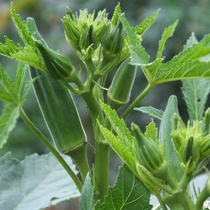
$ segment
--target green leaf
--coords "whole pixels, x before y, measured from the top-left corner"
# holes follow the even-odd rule
[[[140,34],[141,35],[146,32],[146,30],[150,29],[149,28],[154,22],[155,21],[160,10],[159,8],[153,15],[148,18],[144,19],[143,22],[139,25],[135,27],[135,30],[136,34]]]
[[[20,15],[16,13],[16,12],[14,8],[14,4],[15,3],[11,2],[11,6],[10,13],[14,24],[21,38],[24,42],[26,44],[30,45],[35,46],[35,44],[33,38],[31,34],[28,30],[26,26],[26,24],[24,20],[22,23]]]
[[[87,174],[84,185],[83,186],[80,199],[80,206],[79,210],[92,210],[93,208],[93,203],[94,189],[92,185],[91,180],[89,174]]]
[[[27,45],[23,49],[14,53],[10,53],[10,57],[17,60],[34,67],[44,71],[46,71],[46,66],[45,66],[43,58],[39,56],[38,52],[36,52],[35,48],[31,46]]]
[[[198,43],[191,44],[191,47],[185,47],[185,49],[176,56],[172,58],[169,62],[162,64],[162,58],[159,58],[150,63],[147,63],[148,59],[145,59],[145,56],[140,47],[137,46],[131,47],[131,63],[138,66],[142,67],[142,69],[148,81],[154,85],[162,84],[162,83],[179,80],[189,79],[202,78],[206,78],[210,77],[210,35],[206,36]]]
[[[6,37],[5,38],[5,44],[1,43],[0,44],[0,54],[4,56],[8,57],[32,66],[44,71],[46,70],[46,68],[42,57],[39,56],[38,52],[34,45],[33,47],[27,44],[24,48],[20,46],[16,47],[13,42],[13,41]]]
[[[18,63],[18,66],[15,80],[15,84],[18,95],[18,101],[21,101],[21,96],[22,90],[24,83],[26,72],[28,69],[28,65],[26,65],[22,63]]]
[[[0,118],[0,149],[6,143],[10,132],[12,131],[15,126],[17,119],[19,115],[19,108],[15,103],[11,103],[6,105]]]
[[[132,46],[130,47],[131,51],[131,62],[134,66],[135,65],[143,66],[149,63],[150,57],[145,51],[146,50],[142,47],[144,46]]]
[[[138,159],[136,155],[133,154],[136,153],[136,149],[132,149],[134,150],[133,152],[131,148],[128,148],[120,138],[116,136],[110,131],[106,128],[99,124],[100,129],[103,135],[108,142],[109,144],[112,148],[125,163],[134,173],[138,174],[136,167],[137,162],[138,164]]]
[[[203,115],[204,109],[208,94],[209,94],[210,90],[210,80],[208,79],[195,79],[191,80],[187,80],[183,81],[182,94],[183,92],[184,97],[187,107],[189,115],[191,121],[196,120],[201,120]]]
[[[165,29],[163,33],[162,38],[159,42],[159,46],[157,56],[156,58],[160,58],[162,57],[162,53],[165,47],[165,44],[169,37],[170,38],[173,34],[175,29],[178,23],[178,19],[177,21],[175,21],[172,25]]]
[[[117,181],[114,187],[110,187],[105,202],[103,203],[98,202],[95,207],[95,210],[109,210],[113,209],[118,210],[149,210],[153,207],[149,204],[150,195],[149,191],[135,175],[125,164],[124,166],[120,168],[119,177],[118,175]]]
[[[0,66],[0,82],[3,87],[8,94],[9,98],[10,96],[11,101],[16,102],[17,102],[17,92],[16,87],[13,81],[11,80],[10,79],[3,69],[1,65]]]
[[[156,127],[156,125],[153,120],[152,120],[148,126],[146,126],[146,130],[144,134],[146,138],[153,140],[156,142],[158,142],[158,136],[157,138],[158,130]]]
[[[22,161],[20,162],[12,158],[10,153],[8,153],[0,159],[0,209],[9,210],[35,210],[42,209],[68,199],[79,196],[79,194],[73,182],[69,177],[67,173],[51,153],[45,155],[39,156],[36,154],[27,157]],[[74,168],[74,167],[69,157],[63,156],[66,162],[70,163],[70,167]]]
[[[173,123],[174,113],[178,114],[178,112],[177,97],[172,95],[169,99],[161,121],[159,132],[159,140],[161,145],[163,145],[164,149],[164,153],[165,159],[168,165],[172,166],[174,170],[174,173],[178,181],[181,178],[182,174],[182,170],[180,164],[180,162],[176,154],[175,150],[174,145],[171,139],[171,135]]]
[[[123,25],[126,33],[128,37],[131,44],[131,45],[135,46],[139,46],[140,42],[139,44],[139,40],[138,37],[133,27],[131,27],[126,18],[122,15],[120,15],[119,18]]]
[[[188,39],[185,45],[184,46],[184,50],[185,50],[190,47],[191,47],[195,44],[198,44],[198,40],[196,38],[194,33],[192,33],[190,37]]]
[[[5,101],[3,102],[9,103],[13,102],[13,99],[12,98],[6,90],[2,88],[0,88],[0,100]]]
[[[112,110],[110,106],[106,104],[101,103],[101,106],[106,116],[109,120],[112,126],[112,127],[117,134],[120,139],[127,147],[131,149],[135,149],[137,148],[136,144],[136,140],[135,139],[131,134],[131,133],[127,127],[124,121],[124,120],[119,118],[116,111],[114,109]]]
[[[163,111],[155,108],[151,106],[146,106],[148,107],[142,107],[134,108],[134,110],[143,112],[144,113],[149,114],[151,116],[161,120],[161,119],[163,115]]]
[[[6,36],[4,36],[5,42],[5,44],[0,43],[0,54],[5,56],[10,57],[10,53],[14,53],[23,49],[19,44],[18,48],[17,45],[16,47],[13,41],[11,40]]]
[[[3,88],[0,88],[0,100],[2,100],[8,103],[14,103],[23,105],[23,104],[25,101],[27,95],[32,85],[35,80],[33,80],[26,82],[25,87],[24,84],[25,76],[28,69],[28,65],[21,63],[19,63],[16,75],[15,82],[14,82],[9,78],[0,65],[0,83],[2,84]]]
[[[33,37],[31,33],[27,29],[25,21],[22,22],[20,17],[16,12],[14,8],[13,1],[11,4],[11,16],[15,26],[20,36],[24,42],[25,43],[25,47],[20,46],[15,46],[14,42],[7,37],[5,35],[5,44],[1,43],[0,44],[0,54],[2,55],[22,62],[44,71],[46,70],[46,68],[44,64],[43,58],[39,56],[39,52],[35,45],[35,42]]]

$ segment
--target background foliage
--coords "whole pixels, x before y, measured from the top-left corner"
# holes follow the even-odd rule
[[[199,1],[191,0],[178,0],[174,1],[166,0],[130,0],[132,1],[121,0],[121,7],[130,23],[134,26],[152,14],[159,8],[162,8],[155,23],[143,37],[143,44],[153,60],[158,47],[158,42],[164,29],[173,23],[176,19],[180,20],[173,37],[167,42],[164,54],[167,60],[179,52],[189,36],[193,31],[199,40],[207,33],[209,33],[209,19],[210,13],[209,9],[210,3],[208,0]],[[41,33],[51,48],[55,50],[58,50],[71,56],[73,63],[80,67],[78,59],[74,56],[72,51],[66,43],[60,19],[65,15],[65,7],[68,5],[74,13],[80,9],[87,8],[90,12],[94,10],[98,11],[106,8],[110,15],[112,15],[114,8],[119,1],[115,0],[64,0],[60,1],[52,0],[14,0],[16,10],[24,20],[29,16],[34,17]],[[27,155],[35,153],[42,154],[48,151],[31,131],[27,129],[23,122],[19,119],[17,127],[11,134],[8,142],[0,152],[0,156],[4,155],[7,151],[11,151],[15,158],[22,159]],[[166,105],[167,100],[172,93],[179,97],[179,108],[181,116],[185,119],[189,117],[185,114],[186,108],[182,99],[180,82],[175,82],[157,86],[142,102],[141,105],[144,106],[150,105],[162,110]],[[0,0],[0,41],[3,41],[3,35],[6,34],[16,42],[21,42],[13,25],[10,18],[9,11],[10,1],[6,0]],[[50,138],[49,134],[45,126],[39,110],[32,89],[25,105],[26,111],[36,125]],[[78,97],[76,100],[81,117],[88,136],[91,140],[91,130],[88,111],[84,103]],[[127,120],[128,124],[132,121],[140,125],[143,130],[149,121],[149,117],[144,114],[133,112]],[[14,78],[17,63],[2,57],[1,56],[0,62],[12,78]],[[138,72],[133,92],[133,96],[141,89],[145,88],[146,80],[140,70]],[[112,174],[111,185],[115,180],[115,176],[119,168],[120,161],[113,153],[111,170]],[[53,207],[50,209],[65,209],[65,204],[61,204],[59,207]],[[90,148],[90,162],[92,162],[91,155],[94,149]],[[112,75],[110,73],[110,79],[107,84],[111,83]],[[5,104],[0,103],[0,109]],[[72,210],[77,208],[72,206]]]

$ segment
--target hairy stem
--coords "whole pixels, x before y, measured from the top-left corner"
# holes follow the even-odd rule
[[[25,123],[39,138],[47,147],[52,153],[55,157],[60,163],[67,172],[74,182],[80,192],[82,191],[82,184],[79,179],[72,170],[69,166],[61,156],[59,153],[51,144],[46,138],[37,128],[31,121],[27,116],[22,108],[21,110],[20,108],[19,112],[22,119]]]

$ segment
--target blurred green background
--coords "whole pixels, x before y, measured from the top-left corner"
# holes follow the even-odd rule
[[[161,37],[163,30],[170,25],[177,19],[179,19],[179,23],[173,37],[168,40],[164,53],[166,61],[180,52],[188,37],[194,32],[199,41],[205,34],[210,33],[210,25],[209,21],[210,13],[210,0],[204,0],[200,1],[192,0],[129,0],[131,1],[124,0],[120,1],[112,0],[62,0],[58,1],[54,0],[14,0],[16,10],[24,20],[29,16],[33,17],[36,20],[39,30],[51,48],[67,54],[71,57],[74,64],[79,68],[80,66],[79,60],[75,57],[71,49],[66,43],[60,19],[65,15],[65,9],[68,5],[73,12],[77,12],[81,9],[87,8],[89,12],[106,9],[111,16],[117,3],[120,2],[122,10],[132,26],[139,24],[143,20],[151,15],[161,7],[161,10],[156,21],[143,37],[143,44],[147,51],[151,56],[152,61],[157,51],[159,41]],[[14,157],[21,159],[28,155],[35,153],[42,154],[48,152],[44,145],[39,140],[24,124],[19,118],[16,128],[12,132],[7,143],[0,151],[0,156],[4,155],[6,152],[11,151]],[[164,109],[168,98],[172,94],[178,95],[179,100],[179,107],[180,113],[185,121],[188,117],[186,111],[186,107],[182,98],[181,89],[181,82],[174,82],[158,86],[139,104],[143,106],[151,105],[160,109]],[[3,36],[6,35],[17,43],[18,42],[22,43],[12,23],[9,13],[10,1],[6,0],[0,0],[0,41],[4,42]],[[24,107],[26,112],[41,131],[50,139],[50,136],[42,118],[32,89]],[[79,112],[90,142],[92,138],[92,128],[90,123],[90,119],[87,107],[79,97],[75,97]],[[133,121],[143,128],[151,121],[147,115],[133,111],[127,121],[128,125]],[[144,89],[147,84],[145,78],[140,69],[139,70],[136,79],[131,100]],[[6,71],[13,79],[16,71],[17,63],[1,56],[0,61]],[[112,152],[111,178],[109,183],[113,184],[121,161]],[[53,210],[78,209],[77,205],[72,202],[70,208],[67,208],[67,203],[65,202],[56,207],[47,208]],[[91,164],[93,161],[93,149],[90,148],[89,157]],[[113,74],[109,75],[107,85],[111,82]],[[4,103],[0,101],[0,109],[4,108]],[[209,106],[209,101],[206,105]]]

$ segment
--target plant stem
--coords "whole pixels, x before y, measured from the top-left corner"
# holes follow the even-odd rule
[[[46,138],[37,128],[31,121],[27,116],[22,108],[21,110],[20,108],[19,112],[22,119],[25,123],[39,138],[47,147],[64,168],[72,179],[77,187],[80,193],[82,190],[82,184],[78,178],[69,166],[61,156],[59,153],[51,144]]]
[[[130,112],[134,109],[139,102],[151,91],[154,86],[149,83],[142,93],[134,100],[122,115],[121,117],[124,119],[128,116]]]
[[[196,209],[202,209],[203,204],[208,197],[210,196],[210,192],[208,188],[208,183],[207,181],[206,185],[202,191],[199,195],[197,199],[196,205]]]
[[[156,196],[159,202],[162,209],[163,210],[167,210],[167,208],[164,202],[163,201],[163,200],[160,194],[156,195]]]
[[[95,145],[95,152],[96,150],[95,156],[95,160],[94,179],[94,183],[96,195],[95,198],[96,201],[100,199],[102,202],[107,194],[109,183],[109,165],[110,149],[109,145],[100,141],[101,140],[96,140]]]
[[[95,99],[97,98],[93,95],[93,92],[87,92],[81,95],[85,101],[89,108],[93,126],[95,139],[95,157],[94,178],[94,185],[96,194],[95,197],[95,201],[99,200],[99,199],[103,201],[108,190],[109,182],[109,166],[110,146],[105,142],[104,144],[103,140],[104,140],[96,120],[98,119],[102,125],[104,121],[103,114],[103,113],[99,103],[99,99]]]

